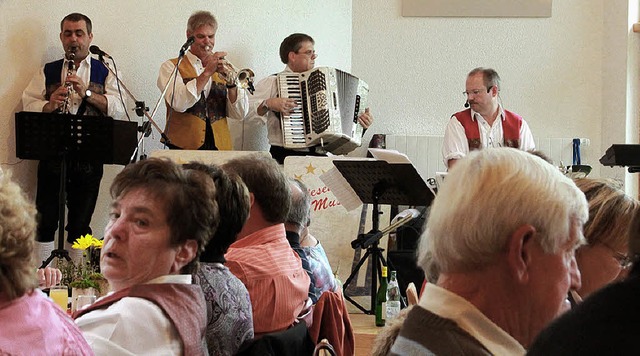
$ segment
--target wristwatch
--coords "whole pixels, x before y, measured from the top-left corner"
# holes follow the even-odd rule
[[[85,97],[84,95],[83,99],[86,100],[91,97],[92,93],[92,91],[88,89],[85,92]]]

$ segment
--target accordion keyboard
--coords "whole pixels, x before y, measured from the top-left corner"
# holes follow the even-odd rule
[[[297,148],[302,148],[307,147],[305,137],[305,131],[302,96],[303,95],[298,73],[283,73],[278,76],[279,93],[280,97],[294,99],[296,103],[296,107],[291,111],[289,115],[282,115],[282,124],[284,147]]]

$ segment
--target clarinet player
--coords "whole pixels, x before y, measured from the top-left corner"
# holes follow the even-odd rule
[[[79,13],[71,13],[63,18],[60,24],[61,31],[59,35],[64,53],[64,58],[48,63],[35,74],[22,95],[23,110],[27,111],[48,113],[61,112],[75,115],[84,101],[85,115],[105,115],[117,119],[124,117],[124,108],[117,94],[116,79],[104,64],[89,56],[89,47],[93,39],[92,22],[87,16]],[[81,258],[81,250],[71,250],[70,244],[80,236],[91,233],[90,223],[98,196],[103,167],[100,163],[84,162],[67,160],[67,183],[66,181],[68,219],[66,227],[67,237],[65,248],[75,260]],[[54,248],[53,242],[58,223],[59,197],[60,161],[39,161],[36,201],[36,205],[39,217],[36,239],[36,256],[39,262],[46,259]]]

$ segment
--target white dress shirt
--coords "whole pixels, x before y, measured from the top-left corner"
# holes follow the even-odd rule
[[[272,110],[267,110],[266,114],[261,116],[256,112],[262,102],[268,99],[278,97],[277,79],[277,75],[271,75],[259,81],[255,86],[255,91],[253,96],[249,100],[249,107],[248,120],[260,120],[267,125],[268,140],[270,145],[283,147],[284,143],[281,122],[277,115]],[[281,73],[294,73],[287,65]],[[308,151],[308,149],[301,149],[304,151]]]
[[[175,84],[172,75],[175,65],[171,60],[167,60],[161,66],[157,82],[158,88],[162,91],[168,81],[171,81],[165,95],[165,100],[167,104],[171,105],[173,109],[179,112],[184,112],[198,102],[201,96],[197,89],[197,84],[195,78],[185,84],[179,70],[176,74]],[[246,115],[249,104],[246,90],[239,88],[236,103],[231,103],[227,95],[227,114],[229,119],[242,120]],[[197,75],[200,75],[205,69],[201,60],[189,50],[185,55],[193,67]],[[212,80],[209,79],[202,92],[207,98],[212,86]]]
[[[46,89],[44,67],[37,73],[36,73],[23,93],[22,98],[23,106],[23,110],[34,112],[42,112],[43,107],[49,102],[45,99]],[[115,119],[123,119],[125,116],[125,110],[122,104],[118,90],[116,78],[110,71],[105,80],[105,93],[103,94],[107,99],[107,111],[106,115]],[[80,64],[76,70],[76,75],[81,78],[87,87],[89,86],[91,71],[91,57],[87,56]],[[75,114],[80,106],[82,99],[79,94],[74,91],[70,97],[70,113]],[[68,60],[65,60],[62,69],[61,83],[64,85],[68,70]],[[122,78],[120,72],[118,77]]]
[[[171,321],[157,305],[145,299],[132,297],[125,297],[114,303],[107,308],[95,310],[85,314],[74,320],[96,355],[182,355],[182,341],[175,327]],[[191,284],[192,280],[191,275],[167,275],[150,280],[148,284],[176,283],[181,284]]]
[[[488,350],[494,355],[524,355],[526,351],[522,345],[510,335],[494,323],[481,312],[472,304],[465,299],[451,292],[432,283],[427,283],[420,299],[418,305],[427,310],[443,318],[454,321],[459,327],[467,332],[482,344]]]
[[[453,116],[446,127],[442,149],[442,155],[445,166],[448,166],[448,161],[452,159],[460,159],[469,154],[469,147],[464,128],[457,118]],[[471,116],[478,124],[482,148],[493,147],[502,147],[504,140],[504,135],[502,123],[506,118],[503,108],[499,104],[499,113],[493,125],[489,125],[485,118],[475,111],[471,110]],[[535,149],[535,142],[532,133],[527,123],[523,118],[519,135],[520,143],[520,149],[526,151]]]

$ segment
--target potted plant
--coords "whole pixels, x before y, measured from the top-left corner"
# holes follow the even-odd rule
[[[75,240],[72,246],[73,249],[83,250],[81,261],[74,263],[74,261],[62,261],[61,269],[63,276],[63,283],[72,288],[72,310],[78,296],[83,295],[90,295],[97,296],[104,295],[107,291],[107,283],[99,268],[99,256],[103,241],[95,238],[90,233]]]

